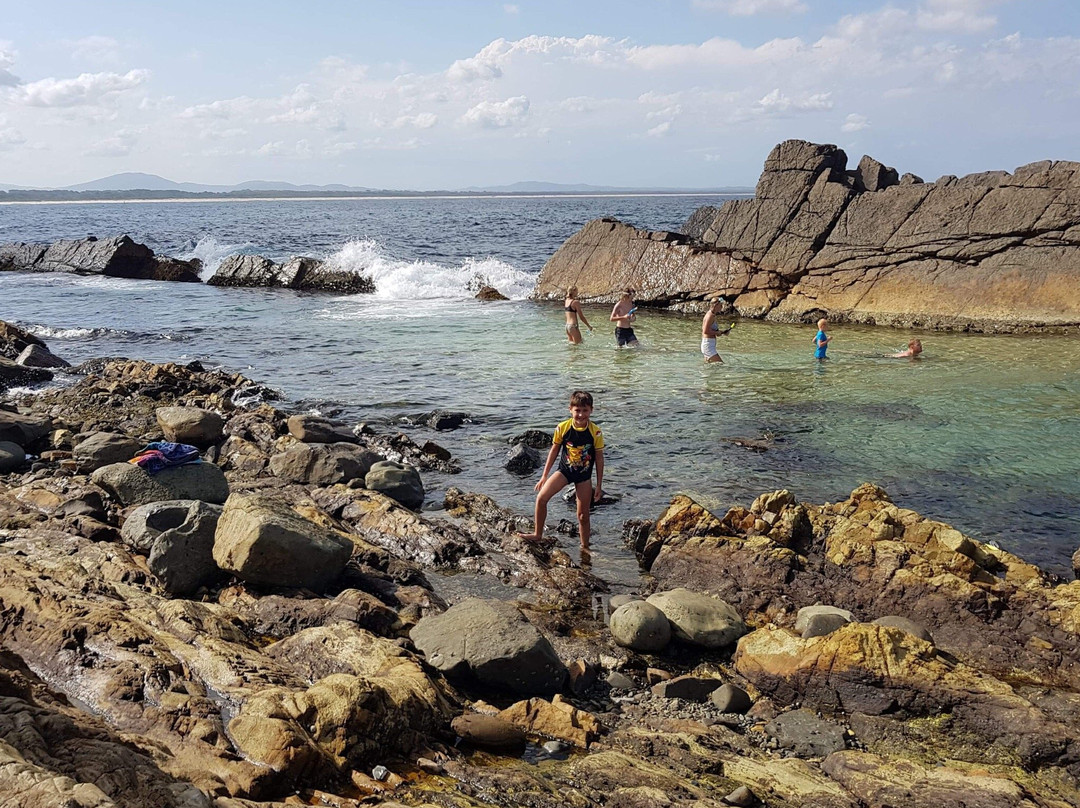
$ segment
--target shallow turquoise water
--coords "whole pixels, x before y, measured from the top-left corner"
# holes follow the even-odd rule
[[[698,351],[699,318],[643,311],[637,325],[640,349],[616,349],[605,306],[585,309],[597,329],[579,347],[566,344],[560,308],[523,301],[401,300],[310,296],[283,292],[54,276],[4,275],[0,277],[0,318],[28,324],[44,336],[53,350],[74,361],[100,355],[130,355],[158,361],[200,358],[280,387],[295,407],[391,427],[397,416],[437,408],[466,410],[476,420],[459,431],[438,433],[406,427],[417,440],[433,438],[459,457],[465,472],[456,476],[427,475],[433,503],[447,484],[484,492],[522,512],[531,512],[533,476],[518,479],[500,468],[509,438],[527,428],[550,429],[567,415],[567,397],[574,388],[590,390],[608,443],[606,489],[621,500],[595,513],[594,570],[627,586],[636,583],[636,564],[619,542],[620,525],[627,518],[655,518],[674,494],[683,491],[718,511],[783,486],[808,502],[837,501],[863,481],[878,482],[900,503],[1064,573],[1080,539],[1080,359],[1074,337],[922,334],[926,354],[918,360],[885,359],[879,355],[903,348],[909,332],[838,325],[825,363],[812,358],[813,328],[744,321],[718,342],[725,364],[705,365]],[[733,444],[730,438],[758,438],[772,433],[774,448],[757,454]],[[574,515],[555,504],[548,524]]]

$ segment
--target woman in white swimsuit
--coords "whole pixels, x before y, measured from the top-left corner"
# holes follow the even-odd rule
[[[564,302],[564,309],[566,321],[565,329],[567,334],[568,340],[571,344],[579,344],[583,342],[578,319],[592,332],[593,328],[589,323],[577,298],[578,291],[576,285],[567,290]]]

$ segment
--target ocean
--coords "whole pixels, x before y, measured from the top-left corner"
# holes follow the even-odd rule
[[[813,360],[813,327],[742,321],[718,346],[725,364],[705,366],[699,351],[699,317],[642,310],[636,328],[642,343],[638,350],[616,350],[607,307],[585,307],[594,329],[579,347],[566,344],[561,307],[527,300],[540,268],[561,243],[590,219],[608,215],[650,229],[678,229],[696,207],[724,201],[711,196],[671,196],[419,198],[30,204],[0,206],[0,243],[128,234],[164,255],[204,260],[206,278],[228,254],[314,255],[374,277],[375,295],[341,296],[46,274],[0,273],[0,318],[27,328],[72,363],[100,355],[202,363],[237,371],[279,389],[289,407],[434,440],[454,453],[464,470],[458,475],[425,474],[431,516],[449,485],[491,495],[502,505],[531,514],[535,475],[519,478],[502,469],[510,438],[529,428],[549,430],[566,417],[570,391],[591,390],[608,445],[605,490],[618,499],[593,514],[593,571],[624,589],[638,585],[637,563],[620,541],[621,524],[629,518],[656,518],[675,493],[686,493],[720,514],[769,490],[786,487],[804,502],[838,501],[866,480],[883,486],[895,501],[1064,575],[1080,542],[1080,350],[1068,335],[997,336],[922,332],[925,357],[906,361],[881,357],[904,347],[910,332],[837,324],[826,363]],[[401,423],[401,417],[438,408],[468,412],[472,421],[460,430],[439,433]],[[478,283],[492,284],[512,300],[482,303],[471,298]],[[575,518],[572,506],[553,502],[548,525]],[[764,452],[738,445],[738,439],[765,440]],[[561,537],[568,550],[576,554],[576,541]]]

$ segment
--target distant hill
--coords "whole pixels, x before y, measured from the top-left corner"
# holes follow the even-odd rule
[[[233,185],[215,185],[185,182],[176,182],[157,175],[137,172],[126,172],[70,186],[57,190],[76,191],[129,191],[140,190],[163,191],[180,191],[192,193],[227,193],[240,190],[273,191],[271,190],[316,192],[321,191],[356,192],[366,192],[371,189],[341,185],[297,185],[293,183],[255,180]]]

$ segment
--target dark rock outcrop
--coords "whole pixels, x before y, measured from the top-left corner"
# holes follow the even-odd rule
[[[728,300],[741,315],[785,322],[808,322],[826,314],[836,320],[910,327],[997,331],[1068,327],[1080,324],[1080,204],[1080,162],[1046,161],[1022,166],[1012,173],[990,172],[926,183],[865,156],[855,170],[847,170],[847,155],[835,146],[792,140],[777,145],[767,159],[753,199],[732,200],[719,207],[701,207],[685,224],[686,235],[639,230],[611,219],[593,220],[565,243],[543,268],[535,296],[555,300],[567,286],[576,285],[582,298],[610,302],[626,285],[635,287],[640,305],[689,306],[717,294]]]
[[[0,245],[0,271],[67,272],[136,279],[189,282],[200,282],[199,271],[201,263],[156,256],[153,250],[125,235],[109,239],[90,238],[75,240],[61,240],[47,246],[20,243]]]
[[[309,257],[293,257],[280,264],[262,256],[252,255],[234,255],[225,259],[211,278],[206,282],[210,285],[228,287],[260,287],[283,288],[307,291],[324,291],[342,294],[371,293],[375,291],[375,286],[371,278],[352,271],[333,269],[321,260]]]

